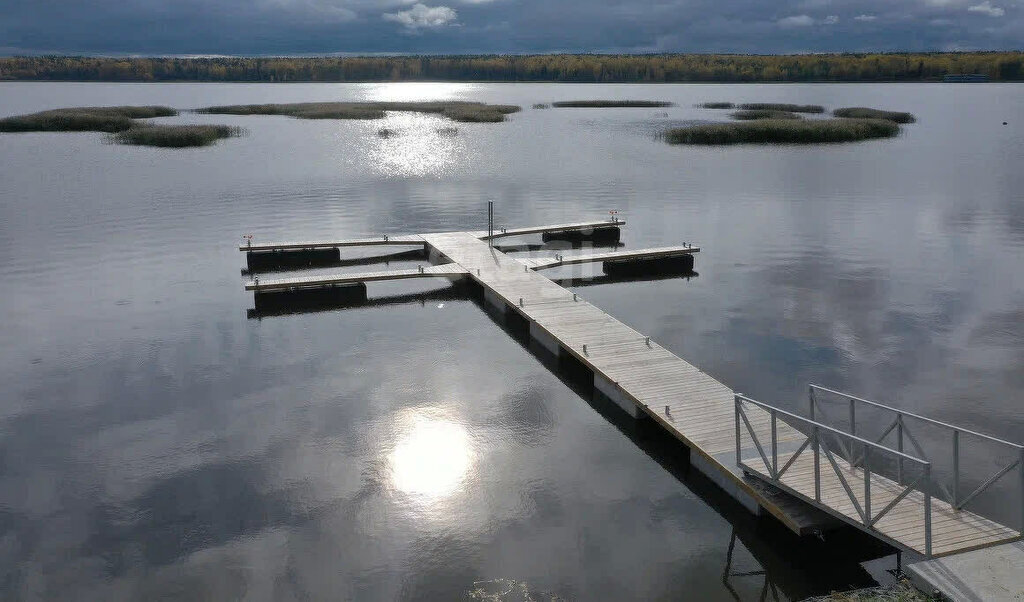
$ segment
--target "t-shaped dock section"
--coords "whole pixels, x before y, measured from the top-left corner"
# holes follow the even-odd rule
[[[647,268],[669,267],[689,271],[699,248],[690,244],[652,249],[517,258],[494,247],[485,232],[448,232],[341,241],[241,246],[243,252],[268,253],[375,245],[421,246],[434,264],[417,269],[253,281],[245,286],[259,295],[347,286],[365,287],[364,282],[421,277],[469,278],[483,289],[484,303],[527,324],[530,336],[553,355],[576,361],[592,373],[593,388],[634,417],[652,419],[688,448],[691,464],[754,513],[768,512],[799,535],[836,525],[840,518],[898,547],[932,556],[1018,538],[1020,533],[967,512],[945,512],[936,530],[953,530],[957,535],[933,549],[929,535],[927,550],[922,535],[898,521],[854,522],[838,496],[831,506],[822,495],[805,495],[807,455],[799,456],[812,445],[807,436],[790,424],[801,424],[795,415],[791,421],[782,410],[753,402],[740,406],[741,395],[644,335],[537,272],[542,269],[586,262],[603,262],[606,272],[640,264]],[[597,237],[615,232],[626,223],[616,220],[495,231],[491,239],[515,235],[572,233],[576,237]],[[876,499],[897,508],[904,500],[912,507],[901,511],[908,516],[921,507],[921,496],[905,493],[878,475],[872,476],[889,495]],[[763,458],[769,464],[762,442],[770,441],[772,459],[769,476],[754,466],[751,458]],[[776,478],[791,467],[803,479],[795,482]],[[779,470],[778,457],[794,460]],[[816,438],[813,452],[820,453]]]
[[[530,335],[552,354],[573,358],[592,372],[594,388],[635,418],[651,417],[689,448],[691,463],[753,512],[769,511],[799,535],[835,524],[833,520],[796,499],[743,475],[736,462],[733,417],[733,392],[723,384],[590,303],[537,272],[542,269],[587,262],[603,262],[606,272],[625,266],[690,270],[699,247],[689,244],[652,249],[610,251],[517,258],[491,246],[484,231],[383,236],[358,239],[239,246],[239,250],[251,253],[282,253],[364,246],[420,246],[436,264],[412,269],[268,279],[255,278],[244,286],[258,295],[363,286],[366,282],[415,278],[468,278],[482,287],[485,303],[499,312],[516,314],[527,321]],[[494,231],[493,239],[530,234],[556,237],[617,239],[624,220],[571,223]],[[764,435],[770,427],[767,413],[751,418]],[[799,439],[797,431],[782,429],[781,440]]]

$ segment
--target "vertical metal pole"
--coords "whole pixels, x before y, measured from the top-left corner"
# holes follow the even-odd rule
[[[856,436],[856,429],[855,406],[855,400],[850,398],[849,403],[850,432],[850,434]]]
[[[818,425],[812,427],[814,462],[814,473],[815,495],[815,500],[820,503],[821,500],[820,473],[820,462],[819,439]]]
[[[488,245],[493,247],[493,201],[488,200]]]
[[[741,461],[741,441],[740,418],[740,397],[737,393],[734,397],[735,425],[735,434],[736,460],[737,466],[742,466]]]
[[[1019,453],[1018,465],[1020,485],[1020,499],[1021,519],[1021,523],[1018,530],[1024,533],[1024,447],[1021,447]]]
[[[864,519],[865,525],[870,525],[871,515],[871,490],[870,486],[871,474],[869,458],[870,447],[865,444],[864,453]]]
[[[958,504],[959,498],[959,476],[960,472],[959,467],[959,430],[953,430],[953,470],[952,503],[954,510],[959,510]]]
[[[809,418],[813,421],[815,418],[815,395],[813,386],[809,386]]]
[[[850,434],[856,436],[855,408],[855,401],[851,398],[849,402]],[[849,461],[851,470],[855,467],[854,457],[855,455],[853,445],[851,440],[850,451],[850,456]]]
[[[772,475],[774,480],[778,481],[778,469],[777,446],[777,415],[774,409],[771,412],[771,435],[772,457]]]
[[[900,413],[897,414],[897,451],[902,452],[904,451],[903,442],[903,415]],[[898,466],[898,478],[897,482],[902,486],[903,482],[904,458],[900,455],[897,462]]]
[[[924,503],[925,533],[925,552],[928,557],[932,557],[932,528],[931,505],[931,466],[929,462],[924,465],[925,487],[924,493],[925,495]]]

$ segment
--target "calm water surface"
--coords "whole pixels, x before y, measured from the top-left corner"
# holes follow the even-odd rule
[[[695,242],[701,246],[696,278],[579,286],[578,293],[745,394],[802,408],[807,382],[819,382],[1020,441],[1024,439],[1024,169],[1024,106],[1019,85],[551,85],[511,84],[235,85],[0,84],[0,116],[75,105],[166,104],[184,109],[213,104],[368,99],[469,99],[525,106],[505,124],[459,124],[455,137],[435,132],[451,123],[435,116],[391,114],[383,123],[183,114],[163,121],[226,123],[245,127],[249,135],[202,149],[168,150],[106,145],[101,134],[28,134],[0,136],[0,379],[0,598],[18,600],[458,600],[480,581],[510,579],[570,600],[683,599],[759,599],[766,578],[785,600],[872,581],[834,546],[803,548],[778,530],[756,523],[699,477],[687,475],[677,449],[572,387],[468,298],[439,284],[371,284],[370,295],[382,303],[361,308],[250,319],[237,245],[246,232],[262,241],[485,228],[485,200],[495,199],[499,225],[518,226],[604,216],[613,208],[630,221],[623,238],[628,247]],[[669,147],[654,138],[667,125],[725,117],[691,105],[708,100],[800,102],[910,110],[919,117],[898,139],[837,146],[701,148]],[[676,101],[669,109],[531,110],[531,104],[573,98],[644,98]],[[978,506],[995,514],[1017,502],[1007,490]],[[768,573],[722,580],[731,547],[731,571]],[[976,482],[993,468],[977,459]],[[383,126],[400,131],[386,140],[375,133]],[[586,278],[592,267],[560,275]]]

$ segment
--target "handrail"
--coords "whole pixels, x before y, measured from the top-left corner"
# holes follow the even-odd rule
[[[940,421],[895,407],[864,399],[845,393],[814,384],[810,384],[811,388],[836,395],[841,397],[884,409],[903,415],[941,426],[948,429],[957,431],[993,441],[997,443],[1013,447],[1019,450],[1024,450],[1024,445],[1014,443],[989,435]]]
[[[745,464],[743,457],[741,422],[745,427],[764,465],[768,480],[777,486],[794,489],[782,481],[782,477],[794,462],[809,446],[812,450],[813,464],[814,503],[829,507],[822,502],[821,486],[822,482],[821,459],[824,455],[866,530],[876,530],[875,525],[913,491],[920,491],[924,497],[924,510],[923,523],[926,556],[932,556],[932,525],[931,462],[855,435],[740,394],[734,394],[735,429],[736,433],[736,465],[745,470],[760,471]],[[897,458],[902,469],[903,462],[908,460],[921,466],[921,474],[879,512],[872,512],[871,499],[873,474],[868,459],[872,450],[880,450]],[[855,442],[863,446],[863,498],[858,498],[843,472],[839,467],[828,440],[821,440],[822,431],[850,441],[851,451]],[[811,432],[780,470],[779,461],[777,423],[780,415],[811,426]],[[757,434],[746,414],[744,403],[751,404],[768,412],[770,416],[771,458],[766,454]]]
[[[965,506],[1011,471],[1017,468],[1021,498],[1020,529],[1024,532],[1024,445],[1014,443],[989,435],[930,418],[898,408],[810,383],[809,387],[812,417],[816,406],[825,415],[824,409],[820,407],[815,391],[829,393],[849,402],[850,435],[855,435],[857,426],[856,422],[855,403],[860,403],[892,412],[896,415],[895,421],[877,440],[882,441],[895,427],[898,449],[902,452],[904,435],[921,455],[926,456],[925,452],[909,428],[904,419],[908,417],[938,426],[952,432],[952,478],[951,489],[941,482],[935,483],[948,497],[951,504],[956,511],[962,510]],[[960,443],[961,434],[966,434],[1016,450],[1016,458],[1007,465],[1002,467],[979,486],[965,496],[961,496]],[[903,483],[903,467],[901,459],[898,463],[898,482]],[[847,449],[851,466],[858,462],[851,449]]]
[[[871,447],[879,449],[899,457],[916,462],[922,465],[930,464],[929,461],[885,446],[880,444],[827,425],[798,415],[760,401],[752,399],[742,394],[736,394],[736,397],[765,409],[822,429]]]

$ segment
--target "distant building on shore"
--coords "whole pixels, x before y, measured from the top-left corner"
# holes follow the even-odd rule
[[[953,82],[989,82],[989,76],[985,74],[950,74],[944,76],[943,81],[948,83]]]

